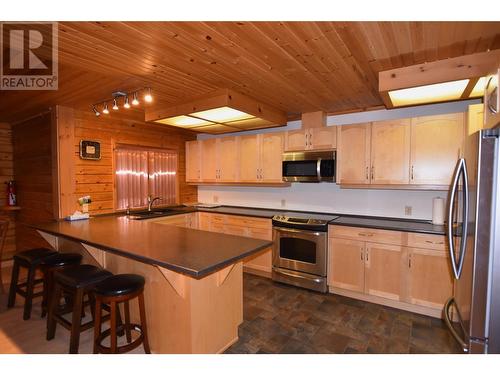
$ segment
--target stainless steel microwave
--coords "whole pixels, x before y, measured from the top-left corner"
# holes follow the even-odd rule
[[[303,152],[287,152],[283,154],[282,169],[282,173],[283,181],[288,182],[335,182],[336,160],[336,151],[325,151],[321,152],[315,151],[305,151]]]

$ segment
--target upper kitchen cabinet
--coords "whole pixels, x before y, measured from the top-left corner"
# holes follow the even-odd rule
[[[410,183],[417,185],[434,185],[449,186],[458,158],[462,157],[464,138],[464,113],[455,113],[453,114],[419,117],[411,119],[411,142],[410,165]]]
[[[284,141],[282,133],[268,133],[263,134],[239,137],[240,144],[239,147],[239,182],[246,183],[282,183],[282,161],[283,145]]]
[[[186,182],[197,182],[201,180],[201,162],[200,141],[187,141],[186,144]]]
[[[387,121],[373,122],[371,129],[371,158],[370,176],[371,184],[408,184],[409,180],[410,128],[410,119],[400,119]]]
[[[337,140],[336,127],[331,126],[327,127],[305,129],[288,131],[285,136],[285,152],[295,151],[318,150],[326,150],[335,149],[337,146]]]
[[[302,113],[302,129],[285,132],[285,151],[326,150],[330,150],[336,148],[336,127],[326,127],[326,114],[321,111]]]
[[[370,154],[371,132],[371,123],[339,126],[337,132],[337,183],[342,184],[352,185],[366,184],[370,184]]]
[[[216,153],[217,145],[217,139],[213,138],[200,141],[201,157],[201,180],[207,182],[216,182],[217,178],[217,157]]]
[[[236,137],[225,137],[217,139],[216,150],[216,174],[217,182],[236,182],[238,173],[237,167],[238,167],[237,153],[238,141]]]

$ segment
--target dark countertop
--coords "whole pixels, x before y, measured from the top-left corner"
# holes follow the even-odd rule
[[[33,225],[34,228],[47,233],[84,243],[106,251],[142,262],[163,267],[196,278],[202,278],[271,245],[271,241],[262,240],[166,225],[146,220],[129,220],[126,216],[109,215],[78,221],[60,221]]]
[[[353,215],[349,215],[338,213],[316,212],[306,212],[310,214],[331,215],[336,215],[340,218],[331,221],[329,224],[390,230],[430,234],[445,235],[445,225],[433,225],[431,221],[421,220],[412,220],[396,218],[377,217]],[[230,206],[222,206],[215,208],[196,208],[197,211],[224,214],[247,216],[265,218],[271,218],[275,215],[287,213],[306,213],[303,211],[299,211],[272,209],[251,208]]]

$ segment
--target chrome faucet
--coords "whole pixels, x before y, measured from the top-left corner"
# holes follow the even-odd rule
[[[153,204],[156,200],[160,200],[162,199],[161,197],[157,197],[153,198],[152,197],[150,194],[147,198],[148,204],[148,211],[151,211],[152,210],[152,206]]]

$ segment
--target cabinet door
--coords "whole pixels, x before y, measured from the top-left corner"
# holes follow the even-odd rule
[[[261,135],[261,160],[260,171],[261,182],[276,183],[282,182],[282,165],[283,143],[283,133],[268,133]]]
[[[329,238],[329,263],[327,280],[329,286],[360,292],[364,292],[364,261],[365,243],[362,241],[350,240],[338,238]]]
[[[411,159],[410,184],[450,185],[452,176],[458,159],[461,156],[464,136],[464,114],[462,113],[434,116],[418,117],[412,119],[411,130]]]
[[[294,130],[286,132],[285,138],[285,148],[284,146],[285,151],[300,151],[308,149],[308,145],[309,139],[308,141],[309,134],[307,130]]]
[[[310,149],[315,150],[326,150],[335,149],[337,146],[337,127],[331,126],[325,127],[313,128],[309,129],[310,135],[310,142],[311,144]]]
[[[186,181],[190,182],[194,182],[198,181],[201,177],[200,172],[201,157],[200,150],[200,141],[187,141],[186,144]]]
[[[412,248],[408,248],[408,294],[410,303],[429,307],[433,308],[442,309],[447,299],[452,296],[453,290],[453,281],[447,252],[441,251]]]
[[[365,264],[365,293],[372,295],[399,301],[403,295],[403,276],[406,272],[404,250],[403,246],[372,243],[366,243]]]
[[[270,247],[265,250],[260,252],[259,253],[248,258],[244,261],[244,265],[248,268],[250,268],[269,273],[271,273],[272,269],[272,248]],[[272,229],[270,221],[268,228],[256,228],[248,227],[248,236],[254,238],[272,241]]]
[[[371,140],[371,184],[409,184],[409,178],[410,135],[411,133],[410,119],[395,120],[372,123]]]
[[[337,134],[337,166],[338,170],[337,177],[337,183],[342,184],[369,184],[370,146],[370,132],[371,124],[367,124],[347,125],[339,126]]]
[[[259,182],[259,175],[258,170],[260,167],[260,159],[259,140],[257,135],[252,135],[248,136],[241,136],[239,144],[239,164],[239,182]]]
[[[200,141],[201,147],[201,180],[205,182],[216,182],[216,178],[217,174],[216,171],[217,167],[216,160],[216,147],[217,139],[213,138]]]
[[[217,168],[218,172],[217,177],[218,182],[232,182],[236,181],[237,177],[238,156],[237,149],[237,137],[224,137],[217,139]]]

